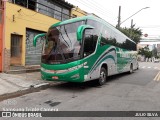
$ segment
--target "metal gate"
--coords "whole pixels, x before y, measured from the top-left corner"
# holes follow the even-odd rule
[[[37,41],[37,45],[35,48],[33,45],[33,40],[34,36],[36,36],[38,34],[43,33],[35,30],[27,29],[26,32],[26,52],[25,59],[26,57],[25,61],[25,65],[40,65],[41,61],[41,55],[43,40],[38,39],[40,40]]]
[[[22,55],[22,36],[20,35],[11,34],[11,62],[10,60],[11,64],[12,65],[21,65]]]

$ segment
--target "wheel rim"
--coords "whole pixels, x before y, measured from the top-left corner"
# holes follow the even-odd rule
[[[106,74],[103,70],[100,74],[100,82],[103,83],[106,81]]]

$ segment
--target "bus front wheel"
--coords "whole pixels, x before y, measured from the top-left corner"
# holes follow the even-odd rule
[[[103,85],[106,83],[107,73],[107,71],[103,66],[100,71],[100,76],[98,80],[98,85],[102,86]]]

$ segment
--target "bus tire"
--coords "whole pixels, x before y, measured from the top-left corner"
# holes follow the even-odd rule
[[[133,73],[133,64],[130,64],[130,68],[129,72],[130,74]]]
[[[97,84],[101,86],[104,85],[106,83],[107,75],[107,70],[103,67],[101,67],[100,74],[100,76],[97,82],[99,83]]]
[[[139,68],[139,64],[137,62],[137,71]]]

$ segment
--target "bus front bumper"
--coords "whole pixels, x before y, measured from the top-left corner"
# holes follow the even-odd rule
[[[81,75],[81,70],[80,69],[64,73],[54,73],[54,71],[52,70],[46,70],[48,71],[41,69],[41,76],[43,80],[52,81],[57,81],[58,83],[58,81],[73,82],[83,82],[84,81],[84,77],[82,73]]]

